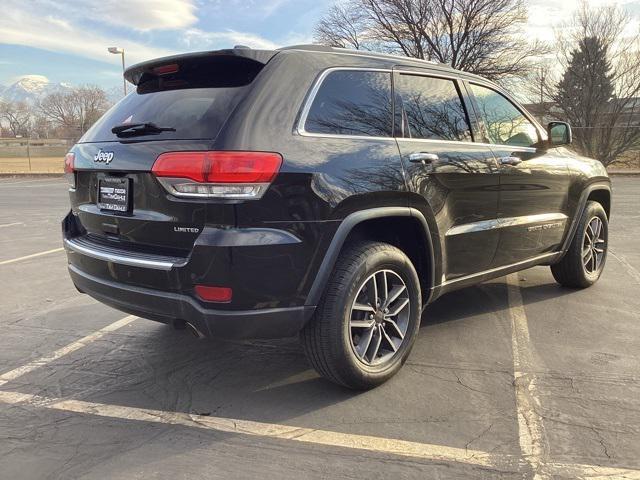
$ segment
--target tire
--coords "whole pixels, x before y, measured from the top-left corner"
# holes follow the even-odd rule
[[[594,201],[589,201],[586,206],[578,224],[576,232],[567,252],[559,262],[551,266],[552,273],[556,281],[561,285],[572,288],[587,288],[594,284],[600,277],[605,265],[608,247],[608,221],[606,213],[601,204]],[[595,241],[592,240],[597,225],[601,225],[600,230],[596,236]]]
[[[320,375],[333,382],[352,389],[365,390],[380,385],[399,371],[409,355],[419,328],[422,308],[420,285],[416,270],[408,257],[399,249],[386,243],[366,241],[348,245],[337,261],[320,303],[313,317],[301,332],[301,342],[309,362]],[[373,308],[373,297],[382,299],[381,305]]]

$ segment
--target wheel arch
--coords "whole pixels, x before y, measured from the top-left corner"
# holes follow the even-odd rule
[[[362,239],[384,241],[402,249],[412,261],[418,273],[423,292],[423,304],[427,304],[433,291],[435,262],[431,233],[426,219],[422,213],[416,209],[408,207],[379,207],[360,211],[350,214],[342,221],[333,238],[319,268],[306,300],[306,305],[318,305],[339,256],[345,244],[353,240]],[[416,242],[415,234],[419,235]],[[388,229],[393,226],[393,230]]]
[[[608,220],[610,218],[611,202],[611,190],[603,188],[596,188],[591,190],[589,194],[585,203],[592,200],[600,203],[603,207],[607,215]]]
[[[571,222],[567,235],[562,246],[561,255],[553,263],[559,262],[565,255],[576,233],[579,221],[585,210],[588,201],[593,200],[602,204],[608,218],[610,218],[611,202],[611,186],[610,182],[596,182],[585,187],[581,193],[574,217]]]

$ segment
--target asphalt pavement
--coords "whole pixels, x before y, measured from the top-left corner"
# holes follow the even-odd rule
[[[538,267],[446,295],[427,308],[414,350],[402,371],[385,385],[365,393],[348,391],[319,378],[309,366],[296,340],[260,341],[200,340],[161,324],[128,316],[78,293],[68,277],[59,224],[69,207],[64,181],[53,178],[0,178],[0,479],[252,478],[303,479],[312,478],[380,479],[429,478],[640,478],[640,177],[615,177],[609,253],[604,275],[595,287],[579,291],[558,287],[547,267]]]

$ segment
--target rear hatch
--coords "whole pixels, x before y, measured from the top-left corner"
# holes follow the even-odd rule
[[[72,208],[81,224],[79,230],[91,240],[149,253],[186,256],[205,223],[216,225],[234,225],[233,207],[226,202],[202,198],[179,198],[169,193],[152,173],[152,167],[160,155],[167,152],[204,151],[211,149],[213,142],[232,112],[245,96],[252,82],[275,52],[245,50],[220,51],[171,57],[134,66],[127,70],[125,77],[136,85],[136,89],[113,107],[84,135],[72,151],[76,187],[71,192]]]

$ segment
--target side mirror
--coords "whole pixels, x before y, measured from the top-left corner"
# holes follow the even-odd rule
[[[554,121],[549,123],[547,127],[547,131],[549,140],[549,145],[553,147],[565,145],[568,145],[572,143],[572,133],[571,128],[569,124],[565,122]]]

